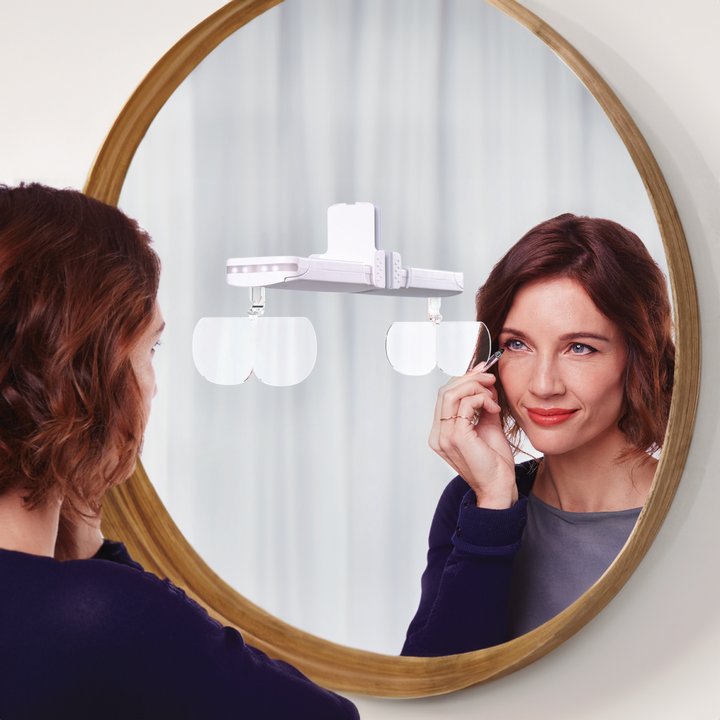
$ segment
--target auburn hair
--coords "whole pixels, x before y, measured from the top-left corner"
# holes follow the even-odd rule
[[[141,446],[146,419],[142,395],[131,364],[131,353],[152,320],[160,273],[160,260],[150,245],[150,237],[119,210],[73,190],[60,190],[37,184],[22,184],[17,187],[0,187],[0,493],[19,488],[30,509],[60,496],[76,512],[85,507],[97,512],[105,490],[131,475]]]
[[[477,320],[485,323],[493,340],[493,351],[498,349],[497,339],[519,289],[528,283],[556,278],[570,278],[581,285],[600,312],[618,326],[624,335],[628,357],[625,373],[625,410],[619,421],[619,427],[631,446],[629,454],[639,457],[658,450],[662,445],[667,425],[673,387],[675,350],[671,309],[665,277],[638,236],[614,221],[564,214],[537,225],[515,244],[495,266],[476,296]],[[498,377],[497,387],[503,425],[512,444],[517,447],[521,430],[511,415],[507,400]],[[480,361],[480,340],[472,364]]]

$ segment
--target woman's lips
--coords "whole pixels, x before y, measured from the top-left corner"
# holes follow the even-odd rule
[[[533,422],[542,426],[551,426],[560,424],[568,420],[578,410],[574,409],[550,408],[526,408],[528,415]]]

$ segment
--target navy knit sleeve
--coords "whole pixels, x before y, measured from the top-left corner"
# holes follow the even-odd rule
[[[449,483],[440,499],[430,530],[428,560],[421,582],[422,590],[419,608],[409,627],[402,654],[414,656],[441,656],[473,651],[502,643],[506,637],[507,611],[514,556],[520,546],[522,534],[527,518],[527,499],[523,495],[508,511],[477,508],[475,494],[461,477],[457,476]]]
[[[356,720],[359,713],[350,701],[318,686],[293,667],[245,644],[240,633],[211,619],[206,611],[170,582],[143,571],[120,544],[106,543],[94,559],[64,562],[0,550],[0,686],[0,716],[5,720],[97,720],[190,720],[261,719]]]

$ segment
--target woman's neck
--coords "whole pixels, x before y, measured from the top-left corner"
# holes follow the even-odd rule
[[[43,506],[32,510],[28,509],[23,499],[23,491],[11,490],[0,495],[0,548],[9,550],[13,550],[35,555],[53,557],[58,530],[60,507],[60,501],[50,502]]]
[[[646,459],[633,457],[618,462],[619,457],[629,446],[619,431],[596,440],[591,447],[585,446],[561,455],[546,455],[532,491],[539,499],[550,505],[569,512],[602,512],[624,510],[643,506],[654,477],[657,461],[650,457]]]

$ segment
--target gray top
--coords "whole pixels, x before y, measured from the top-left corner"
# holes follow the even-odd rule
[[[598,580],[618,554],[629,537],[642,508],[637,508],[620,511],[580,513],[564,511],[544,503],[530,492],[527,505],[528,517],[520,550],[516,553],[510,596],[508,620],[508,640],[530,631],[558,614],[578,598]]]

